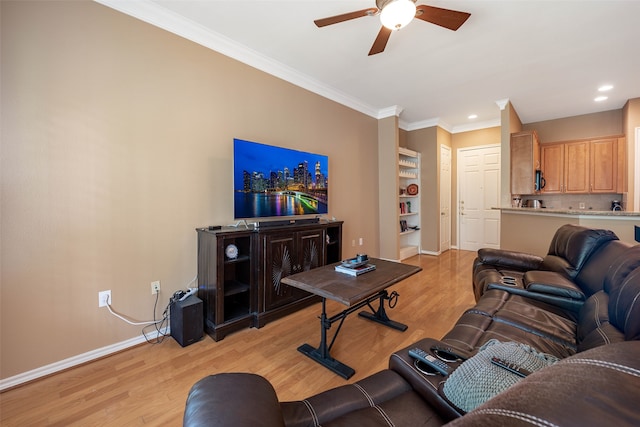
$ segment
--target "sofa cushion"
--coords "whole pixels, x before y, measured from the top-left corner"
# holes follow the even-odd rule
[[[623,332],[626,340],[636,340],[640,339],[640,268],[635,268],[626,278],[621,284],[612,291],[609,297],[609,313],[610,323]]]
[[[578,352],[607,344],[624,341],[624,334],[609,322],[609,296],[605,291],[600,291],[587,299],[579,314],[577,333],[577,348]]]
[[[562,275],[556,272],[546,271],[529,271],[524,274],[523,279],[523,284],[525,289],[531,292],[557,296],[563,298],[579,300],[584,300],[585,296],[581,289],[574,283]]]
[[[285,426],[276,393],[271,384],[264,378],[258,375],[242,373],[225,373],[205,377],[196,383],[191,389],[187,398],[183,422],[183,426],[205,426],[210,425],[247,427],[256,425]]]
[[[440,426],[445,422],[425,402],[399,374],[390,370],[383,370],[355,383],[342,386],[321,393],[302,401],[288,402],[281,403],[282,413],[287,427],[296,427],[321,426],[328,427],[362,425],[380,426],[397,425],[413,425]]]
[[[611,294],[616,286],[622,283],[626,278],[630,274],[635,270],[640,267],[640,244],[627,249],[625,253],[612,262],[607,270],[603,283],[603,288],[607,293]]]
[[[629,341],[600,347],[581,353],[538,371],[529,376],[468,414],[449,423],[448,427],[472,426],[476,427],[515,426],[574,426],[579,427],[595,425],[608,426],[640,426],[640,413],[637,409],[640,384],[640,341]]]
[[[474,312],[473,309],[462,315],[451,330],[441,340],[449,346],[467,353],[475,353],[484,344],[492,339],[496,339],[500,341],[516,341],[530,346],[542,352],[561,358],[570,356],[576,353],[576,346],[572,342],[545,333],[517,322],[512,322],[507,319],[498,317],[490,317],[483,313]]]
[[[566,224],[559,228],[556,232],[551,242],[547,256],[545,256],[542,265],[542,269],[560,272],[561,273],[572,279],[577,275],[590,255],[604,243],[618,238],[611,230],[592,229],[570,224]]]
[[[603,289],[605,280],[607,276],[612,274],[611,266],[623,259],[626,259],[632,246],[622,241],[614,240],[603,244],[600,248],[591,255],[578,274],[574,279],[575,282],[585,294],[588,297]]]

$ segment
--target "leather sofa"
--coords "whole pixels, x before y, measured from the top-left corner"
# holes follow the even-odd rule
[[[547,257],[497,250],[480,250],[474,265],[473,285],[477,300],[476,305],[465,312],[442,340],[426,338],[391,355],[388,368],[355,383],[342,386],[299,401],[279,402],[271,385],[261,376],[243,373],[225,373],[204,378],[194,385],[188,396],[184,416],[184,426],[355,426],[526,425],[640,425],[640,411],[636,403],[640,401],[640,245],[631,246],[619,241],[613,232],[564,225],[556,232]],[[457,356],[448,364],[454,370],[483,345],[494,339],[504,342],[516,341],[563,360],[534,372],[467,414],[452,404],[442,391],[446,377],[421,369],[408,354],[410,348],[418,347],[433,353],[437,346]]]

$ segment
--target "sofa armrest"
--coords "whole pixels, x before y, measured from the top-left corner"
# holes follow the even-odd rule
[[[523,281],[524,287],[527,291],[537,293],[551,295],[559,297],[573,299],[582,301],[585,300],[585,295],[577,285],[559,273],[547,271],[529,271],[523,275]]]
[[[285,426],[280,406],[275,391],[269,382],[261,376],[246,373],[224,373],[206,377],[197,382],[191,389],[188,395],[183,421],[183,426],[232,426],[236,427],[245,426]]]
[[[486,264],[510,268],[514,268],[522,271],[535,270],[539,269],[543,259],[542,257],[532,254],[521,252],[490,248],[483,248],[478,251],[478,261],[482,264]]]

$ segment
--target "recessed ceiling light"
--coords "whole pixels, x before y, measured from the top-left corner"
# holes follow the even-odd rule
[[[598,88],[598,91],[603,92],[611,90],[613,87],[613,85],[606,84],[608,85],[603,85]]]
[[[599,96],[595,98],[594,101],[599,102],[607,100],[609,98],[606,96]]]
[[[478,117],[477,114],[472,114],[468,116],[468,119],[476,119]]]

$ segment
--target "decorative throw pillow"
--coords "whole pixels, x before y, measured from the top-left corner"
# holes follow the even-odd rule
[[[541,353],[527,345],[515,342],[503,342],[493,339],[483,345],[477,354],[467,360],[450,374],[442,387],[442,391],[448,401],[464,412],[468,412],[520,381],[523,377],[493,362],[491,358],[496,358],[530,372],[533,372],[557,362],[558,358],[549,354]]]

